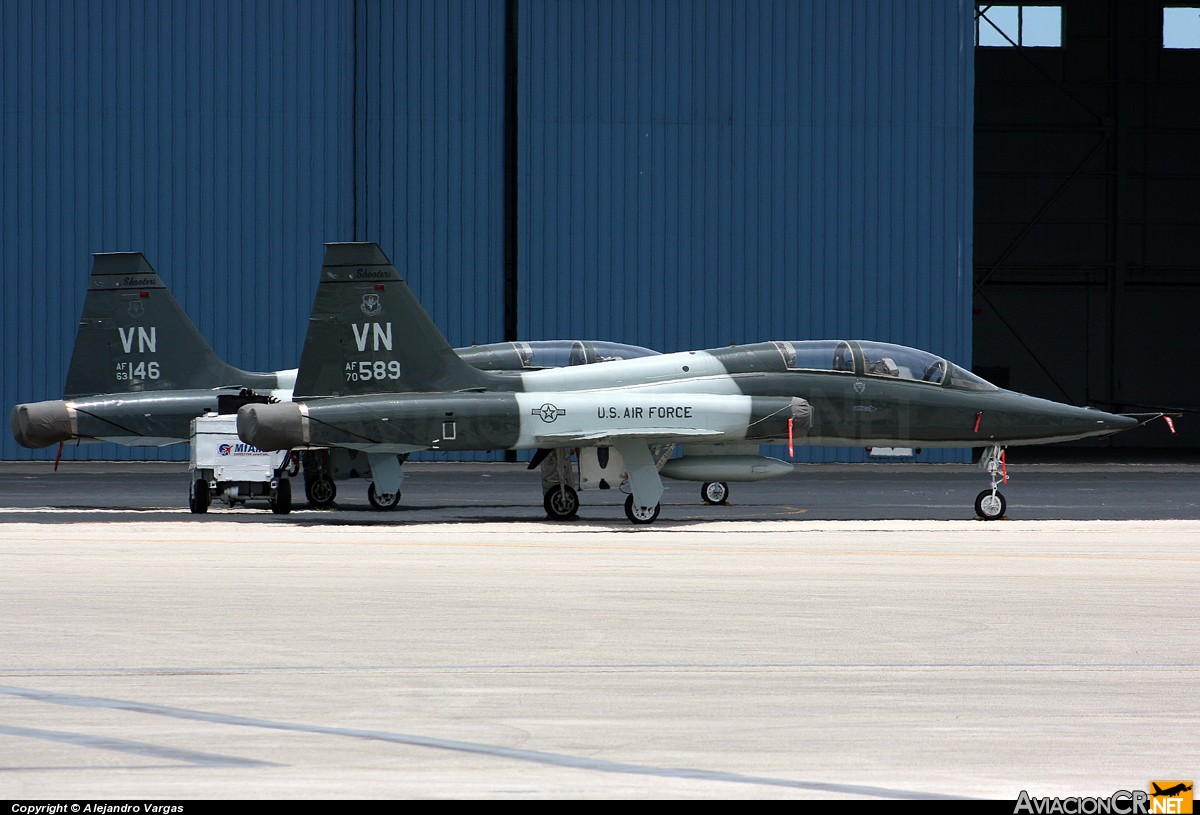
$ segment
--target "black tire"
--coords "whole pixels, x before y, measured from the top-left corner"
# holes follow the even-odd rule
[[[207,481],[200,479],[196,479],[192,484],[189,493],[189,508],[192,514],[203,514],[207,513],[211,500],[209,486]]]
[[[727,501],[729,493],[729,488],[727,482],[708,482],[703,485],[701,492],[702,500],[706,503],[712,505],[718,505],[723,504]]]
[[[333,506],[336,498],[337,490],[335,482],[327,476],[320,475],[311,480],[306,480],[305,487],[305,494],[311,508],[322,509]]]
[[[995,494],[996,501],[992,501],[992,489],[986,489],[979,493],[975,501],[975,510],[978,517],[984,520],[994,520],[1003,518],[1006,510],[1006,500],[998,490]]]
[[[401,499],[401,492],[397,491],[391,498],[390,502],[385,503],[378,497],[375,489],[375,485],[371,483],[368,488],[368,500],[370,504],[374,509],[382,511],[391,511],[397,508]]]
[[[292,508],[292,496],[291,483],[289,479],[280,479],[277,483],[275,494],[270,500],[271,508],[273,513],[282,515],[290,513]]]
[[[625,505],[625,512],[628,518],[633,524],[644,525],[653,523],[659,516],[661,508],[661,503],[656,504],[651,515],[646,516],[635,513],[633,496],[629,495],[626,500]]]
[[[576,518],[580,507],[580,501],[577,493],[572,487],[564,485],[556,485],[546,492],[544,498],[544,507],[548,517],[552,520],[568,520]]]

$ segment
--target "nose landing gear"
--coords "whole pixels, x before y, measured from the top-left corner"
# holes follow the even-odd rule
[[[1006,469],[1005,454],[1004,448],[997,444],[985,450],[980,463],[990,476],[991,482],[990,489],[986,489],[980,492],[975,500],[975,510],[978,518],[985,520],[994,520],[1003,518],[1006,508],[1006,501],[1002,493],[998,489],[1001,484],[1006,484],[1008,480]]]

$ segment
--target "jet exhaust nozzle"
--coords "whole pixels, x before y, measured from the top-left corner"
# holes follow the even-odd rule
[[[237,412],[237,431],[241,440],[264,451],[273,451],[307,446],[309,440],[307,409],[300,403],[279,403],[275,404],[254,404],[243,406]]]
[[[39,449],[72,439],[77,435],[77,426],[75,412],[64,400],[53,400],[33,403],[15,405],[10,416],[12,433],[16,441],[25,448]]]

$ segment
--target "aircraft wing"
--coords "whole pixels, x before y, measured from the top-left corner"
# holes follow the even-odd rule
[[[722,432],[703,428],[658,428],[623,428],[619,430],[604,430],[581,432],[568,432],[537,435],[535,439],[540,446],[549,447],[569,446],[586,442],[636,440],[668,442],[684,437],[691,439],[702,439],[722,436]]]

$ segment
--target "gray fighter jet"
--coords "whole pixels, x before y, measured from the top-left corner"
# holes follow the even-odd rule
[[[96,253],[62,399],[17,405],[11,410],[11,431],[20,445],[35,449],[70,440],[115,442],[122,445],[161,446],[188,441],[192,418],[219,411],[222,401],[250,398],[290,398],[297,371],[248,372],[226,364],[215,354],[142,253]]]
[[[932,353],[885,343],[847,340],[774,342],[674,353],[591,366],[524,372],[487,372],[467,364],[454,352],[380,248],[373,243],[329,243],[291,403],[243,406],[238,413],[239,437],[264,450],[337,447],[365,452],[370,457],[377,495],[398,492],[401,477],[395,456],[422,450],[538,449],[532,465],[542,465],[544,505],[550,518],[573,518],[579,509],[578,488],[617,486],[628,491],[625,512],[634,524],[652,523],[660,513],[661,476],[713,483],[771,477],[792,471],[788,463],[756,455],[760,443],[881,447],[986,447],[991,486],[976,499],[976,512],[985,519],[1003,516],[1003,447],[1107,435],[1136,426],[1138,419],[1048,401],[1000,389]],[[670,458],[676,445],[686,445],[683,458]]]
[[[16,405],[10,417],[14,438],[26,448],[42,448],[66,441],[109,442],[132,446],[165,446],[189,441],[191,420],[207,413],[232,413],[243,404],[290,400],[297,369],[253,373],[228,365],[217,356],[141,252],[94,254],[92,271],[62,399]],[[489,344],[455,350],[475,367],[487,370],[535,370],[562,365],[579,365],[658,354],[650,349],[605,341],[551,340]],[[310,503],[320,506],[332,504],[336,493],[334,477],[371,477],[368,465],[343,450],[330,456],[314,452],[305,456],[305,483]],[[372,503],[381,508],[393,508],[399,495],[392,493],[387,504]]]

